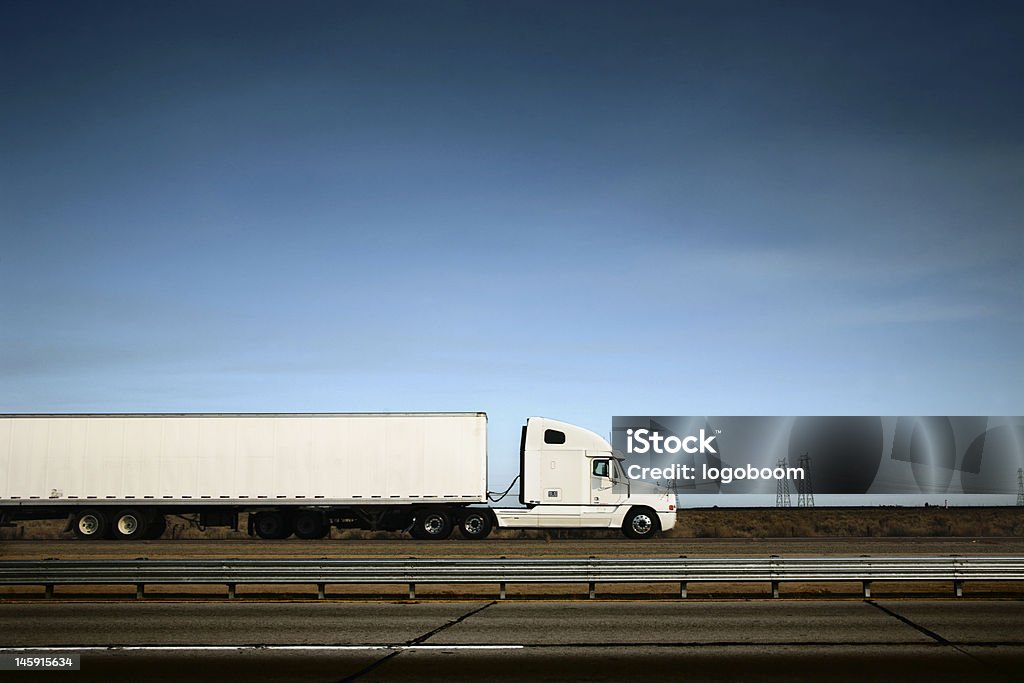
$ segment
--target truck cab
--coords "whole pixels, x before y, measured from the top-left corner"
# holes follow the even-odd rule
[[[520,451],[521,461],[520,502],[525,508],[494,509],[495,517],[499,528],[619,528],[630,538],[647,538],[676,525],[675,496],[643,482],[630,480],[625,474],[621,454],[615,452],[607,441],[595,433],[568,423],[541,417],[530,417],[523,428]]]

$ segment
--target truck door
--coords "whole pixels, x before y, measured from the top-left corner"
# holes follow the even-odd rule
[[[590,461],[591,472],[590,483],[590,504],[595,505],[609,504],[614,505],[618,503],[614,488],[612,464],[610,458],[598,458]]]
[[[610,458],[587,458],[590,475],[590,503],[584,509],[581,521],[581,526],[596,527],[609,527],[617,507],[622,501],[624,497],[622,490],[624,485],[616,483],[616,471],[614,464]]]

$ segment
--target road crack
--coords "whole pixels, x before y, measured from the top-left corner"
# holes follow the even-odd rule
[[[435,635],[452,627],[494,605],[498,601],[491,601],[441,625],[434,629],[403,643],[396,649],[360,670],[340,679],[337,683],[346,683],[359,679],[402,653],[404,647],[419,645]]]
[[[981,658],[966,650],[937,633],[890,609],[872,600],[864,600],[864,602],[876,608],[935,641],[941,645],[949,647],[958,652],[970,658],[983,667],[990,670],[994,670],[1002,675],[1007,675],[1003,671]]]

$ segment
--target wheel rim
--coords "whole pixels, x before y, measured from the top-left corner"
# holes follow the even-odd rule
[[[265,535],[276,535],[280,530],[282,526],[277,518],[273,516],[267,516],[260,520],[258,527]]]
[[[423,523],[423,528],[425,532],[431,535],[436,535],[440,534],[444,527],[444,519],[439,515],[434,514],[426,517]]]
[[[117,527],[119,532],[124,535],[131,535],[137,531],[139,524],[138,519],[132,515],[124,515],[117,520]]]
[[[644,536],[651,531],[653,527],[653,521],[647,514],[639,514],[633,517],[632,526],[633,531]]]
[[[85,535],[94,535],[98,530],[100,525],[99,520],[95,515],[89,514],[79,518],[78,527],[81,533]]]
[[[466,518],[464,522],[464,528],[468,533],[473,534],[480,533],[483,527],[483,521],[481,517],[475,515]]]

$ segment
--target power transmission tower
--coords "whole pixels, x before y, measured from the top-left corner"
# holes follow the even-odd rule
[[[791,501],[789,485],[787,477],[784,476],[777,480],[776,503],[776,507],[791,507]],[[778,461],[777,468],[782,468],[784,473],[788,468],[788,461],[786,457]]]
[[[1024,468],[1018,468],[1018,487],[1016,505],[1019,506],[1024,506]]]
[[[799,462],[799,466],[803,471],[803,479],[797,480],[798,496],[798,507],[815,507],[813,489],[811,479],[810,463],[809,452],[800,456]]]

